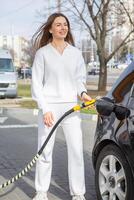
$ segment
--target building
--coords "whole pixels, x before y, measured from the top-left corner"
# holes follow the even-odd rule
[[[109,6],[109,11],[107,25],[108,29],[112,29],[109,32],[107,40],[107,45],[109,54],[116,48],[131,31],[133,27],[132,26],[129,20],[129,18],[127,14],[126,11],[127,11],[129,14],[131,17],[133,23],[134,19],[134,0],[122,0],[122,2],[124,6],[126,10],[125,12],[123,6],[121,6],[120,2],[116,0],[111,0]],[[126,45],[128,53],[133,52],[134,52],[134,44],[132,41]],[[134,34],[131,34],[128,39],[131,40],[134,38]],[[117,54],[115,56],[115,60],[117,60],[119,59],[118,54],[120,54],[118,51]]]
[[[119,1],[115,0],[111,0],[109,8],[110,8],[110,10],[108,18],[108,24],[109,28],[113,28],[111,32],[110,33],[113,37],[119,35],[120,37],[121,38],[125,38],[123,37],[128,35],[127,34],[131,31],[132,27],[130,23],[129,18],[126,13],[124,9],[121,5]],[[131,17],[132,21],[134,21],[134,1],[132,0],[122,0],[122,2],[125,8]]]
[[[23,37],[18,36],[4,35],[0,35],[0,48],[7,49],[9,49],[11,52],[13,58],[14,64],[16,67],[20,67],[22,65],[27,64],[26,61],[26,55],[24,50],[28,47],[29,43],[30,42]]]

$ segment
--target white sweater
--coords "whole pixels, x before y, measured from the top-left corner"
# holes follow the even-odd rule
[[[35,101],[37,101],[38,105],[39,108],[42,109],[43,113],[50,111],[51,111],[50,103],[71,102],[77,102],[77,95],[80,95],[84,91],[86,91],[85,85],[86,81],[86,70],[84,62],[84,60],[81,53],[77,48],[72,46],[68,44],[68,45],[65,49],[62,55],[49,43],[49,44],[39,49],[36,53],[32,69],[32,96]]]

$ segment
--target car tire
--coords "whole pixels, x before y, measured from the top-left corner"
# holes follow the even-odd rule
[[[115,145],[108,145],[102,149],[98,156],[95,171],[95,183],[97,195],[97,199],[100,200],[106,200],[104,199],[111,200],[133,200],[133,178],[131,170],[129,165],[124,155],[119,148]]]

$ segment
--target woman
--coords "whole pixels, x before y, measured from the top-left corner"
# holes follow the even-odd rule
[[[35,45],[38,49],[35,56],[32,72],[32,93],[33,99],[37,101],[39,109],[38,124],[38,150],[41,147],[56,121],[68,110],[77,104],[77,97],[80,96],[83,101],[88,101],[92,99],[88,96],[85,88],[86,72],[83,58],[81,52],[77,48],[73,46],[74,44],[73,38],[70,29],[70,25],[67,17],[60,13],[55,13],[50,16],[45,24],[43,24],[36,34]],[[84,169],[83,154],[82,135],[80,115],[77,111],[66,118],[61,122],[67,143],[68,155],[68,168],[70,192],[73,200],[85,200],[84,193],[85,195],[85,188]],[[50,183],[52,167],[52,154],[55,137],[55,132],[49,141],[38,161],[36,166],[35,185],[37,193],[33,200],[48,200],[47,193]]]

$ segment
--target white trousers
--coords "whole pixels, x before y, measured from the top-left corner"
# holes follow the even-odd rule
[[[85,182],[83,153],[83,149],[82,134],[80,114],[79,112],[75,112],[65,118],[64,119],[60,124],[62,126],[66,141],[67,145],[68,159],[68,170],[69,180],[70,194],[73,195],[83,195],[85,192]],[[56,130],[54,133],[47,144],[42,154],[36,164],[35,185],[36,191],[40,191],[47,192],[49,188],[51,178],[52,166],[52,154],[54,145]],[[49,128],[44,125],[43,119],[43,115],[41,111],[39,111],[38,120],[38,150],[40,149],[51,130],[53,128]],[[56,104],[51,104],[51,110],[54,116],[55,124],[59,118],[68,110],[72,108],[72,107],[76,105],[76,103],[54,103]]]

